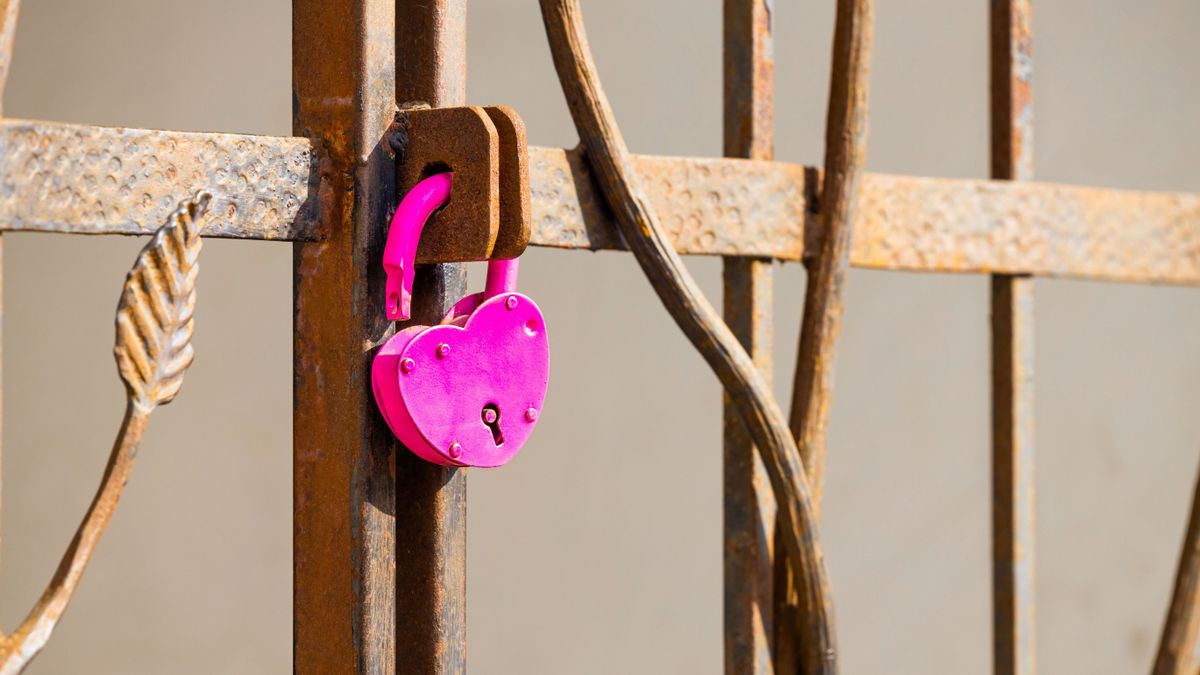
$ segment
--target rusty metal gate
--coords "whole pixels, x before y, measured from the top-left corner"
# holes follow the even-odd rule
[[[992,462],[994,665],[996,673],[1034,673],[1033,276],[1055,276],[1137,283],[1200,284],[1200,195],[1124,191],[1033,182],[1030,0],[991,0],[991,181],[865,174],[873,0],[837,0],[823,168],[773,161],[772,0],[724,0],[724,158],[664,158],[629,154],[594,69],[577,0],[540,0],[551,50],[582,143],[575,149],[524,147],[523,130],[501,139],[499,164],[520,160],[525,195],[504,183],[485,200],[493,219],[525,227],[517,239],[450,231],[424,250],[413,321],[434,323],[464,291],[463,261],[502,256],[525,246],[632,251],[665,306],[725,386],[724,492],[725,672],[837,672],[836,623],[818,535],[826,424],[846,267],[990,275],[992,280]],[[168,323],[190,340],[189,280],[201,236],[294,242],[294,667],[297,672],[456,673],[465,671],[465,470],[435,466],[398,451],[371,398],[368,371],[373,350],[393,329],[383,317],[377,261],[396,196],[434,159],[419,148],[422,138],[465,138],[454,161],[483,161],[461,123],[448,122],[465,104],[466,0],[293,0],[293,138],[109,128],[0,118],[0,230],[135,234],[158,233],[127,283],[118,324],[118,358],[132,403],[110,471],[125,478],[148,411],[171,398],[191,355],[183,348],[163,381],[145,382],[143,346]],[[18,671],[48,639],[120,494],[98,495],[99,522],[86,522],[29,623],[0,640],[0,672]],[[1200,667],[1200,495],[1196,496],[1154,673],[1195,673]],[[800,262],[809,270],[791,413],[785,415],[768,388],[773,261]],[[722,256],[725,315],[718,314],[694,285],[678,255]],[[0,88],[8,72],[19,0],[0,0]],[[137,305],[156,294],[177,309]]]

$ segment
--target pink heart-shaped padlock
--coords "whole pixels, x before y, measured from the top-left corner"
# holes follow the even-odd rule
[[[490,261],[486,291],[460,300],[437,326],[409,326],[387,341],[375,356],[372,367],[372,386],[378,406],[392,431],[414,453],[431,462],[446,465],[493,467],[505,464],[523,447],[539,418],[548,385],[549,349],[544,316],[531,298],[516,292],[517,260]],[[450,174],[439,174],[419,183],[403,200],[393,220],[384,259],[388,275],[388,318],[401,320],[409,316],[416,243],[428,217],[449,199]]]

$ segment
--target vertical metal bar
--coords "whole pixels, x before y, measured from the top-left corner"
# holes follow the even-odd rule
[[[382,142],[394,116],[395,0],[293,0],[293,126],[295,134],[313,137],[322,156],[322,209],[319,241],[294,246],[294,671],[395,673],[395,499],[391,435],[375,411],[368,370],[373,346],[386,334],[381,275],[376,269],[388,211],[394,200],[394,165]]]
[[[397,503],[396,562],[397,604],[397,661],[402,672],[441,675],[463,673],[466,668],[466,470],[433,465],[402,449],[396,456]],[[436,108],[466,104],[466,0],[398,0],[395,49],[397,57],[396,100],[405,103],[424,102]],[[465,292],[465,270],[462,265],[438,265],[420,268],[414,285],[413,316],[416,323],[436,323]]]
[[[0,118],[3,118],[3,94],[6,86],[11,63],[15,34],[19,12],[20,0],[0,0]],[[3,237],[0,233],[0,439],[2,439],[3,419],[2,353],[3,313]],[[4,492],[0,488],[0,496]]]
[[[0,235],[0,439],[2,439],[3,423],[3,317],[3,256],[4,240],[2,235]],[[2,482],[0,482],[0,496],[3,496]]]
[[[724,610],[725,672],[729,675],[761,675],[773,672],[770,641],[773,629],[772,566],[776,507],[766,470],[735,407],[726,394],[724,404],[723,492],[724,496]],[[774,70],[770,0],[723,0],[724,111],[724,155],[729,157],[773,159],[773,100]],[[769,382],[772,374],[772,323],[773,275],[770,261],[744,258],[723,259],[724,319]]]
[[[773,589],[772,578],[776,505],[765,467],[750,438],[733,403],[726,394],[724,404],[724,607],[725,673],[739,675],[772,673]],[[769,382],[772,362],[772,329],[773,273],[769,262],[744,258],[728,258],[723,261],[724,318]]]
[[[1034,282],[1030,276],[994,275],[991,284],[993,433],[992,460],[994,673],[1032,675],[1035,671],[1034,522],[1034,340],[1033,336]],[[991,131],[991,172],[994,179],[1031,180],[1033,175],[1033,137],[1031,0],[992,0],[990,17]]]
[[[11,65],[14,42],[20,7],[20,0],[0,0],[0,106],[2,106],[2,94],[5,89]]]

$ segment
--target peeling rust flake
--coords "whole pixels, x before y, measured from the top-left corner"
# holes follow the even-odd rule
[[[313,237],[317,212],[318,169],[309,139],[113,128],[15,120],[0,121],[0,229],[95,234],[149,234],[167,217],[181,200],[202,189],[213,196],[203,236],[279,240],[305,240]]]

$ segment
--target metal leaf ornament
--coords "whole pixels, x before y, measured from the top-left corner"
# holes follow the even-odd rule
[[[181,205],[141,253],[126,279],[116,318],[117,338],[114,353],[131,402],[136,406],[149,408],[170,402],[178,392],[185,372],[194,357],[191,341],[196,293],[197,262],[201,246],[197,220],[207,208],[209,196],[204,193]]]
[[[200,247],[199,225],[211,198],[203,191],[190,200],[182,202],[139,255],[127,277],[117,310],[115,358],[127,392],[126,412],[97,493],[48,586],[18,629],[9,635],[0,635],[0,675],[20,673],[45,645],[72,596],[119,499],[133,467],[133,461],[151,411],[158,405],[170,402],[179,391],[185,373],[193,358],[192,335]]]

